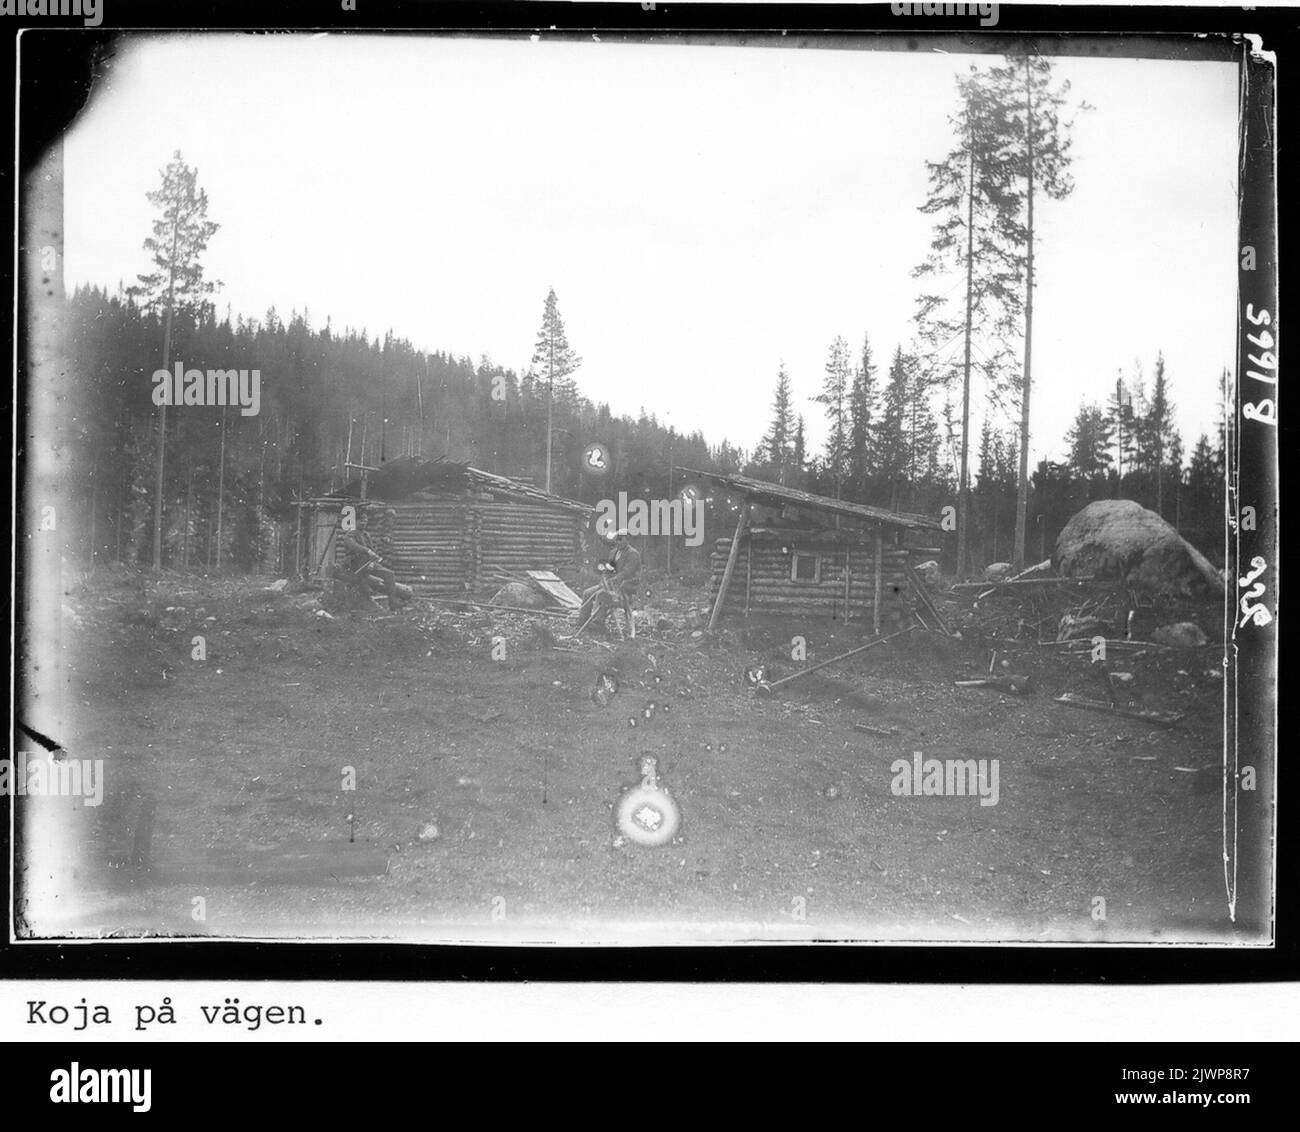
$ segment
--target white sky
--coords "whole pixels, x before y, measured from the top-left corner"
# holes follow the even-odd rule
[[[586,362],[576,377],[586,396],[633,415],[643,406],[666,423],[752,448],[767,426],[777,363],[784,357],[815,445],[823,434],[815,394],[832,337],[842,333],[856,353],[869,330],[882,376],[896,343],[908,344],[916,283],[909,274],[928,249],[924,162],[947,152],[954,74],[973,57],[922,53],[316,35],[142,39],[115,62],[65,145],[66,281],[117,286],[148,266],[141,246],[153,216],[145,195],[176,148],[197,170],[220,230],[207,251],[208,276],[225,281],[217,305],[250,316],[309,309],[312,324],[394,331],[420,347],[526,368],[548,287],[555,286],[571,343]],[[1076,192],[1064,202],[1038,201],[1032,458],[1058,457],[1081,395],[1100,401],[1139,356],[1148,375],[1163,348],[1187,448],[1214,423],[1217,374],[1234,360],[1237,69],[1226,63],[1064,58],[1057,68],[1096,110],[1078,117],[1074,147]]]

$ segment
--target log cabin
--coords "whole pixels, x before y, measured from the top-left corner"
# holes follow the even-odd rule
[[[367,514],[378,549],[399,579],[420,594],[447,595],[494,589],[502,583],[498,571],[519,575],[528,570],[551,570],[567,580],[575,578],[587,554],[586,540],[594,508],[547,492],[523,481],[483,471],[467,464],[399,458],[367,471],[331,495],[311,500],[311,569],[318,577],[331,574],[337,550],[341,507],[350,504]]]
[[[910,554],[933,556],[935,547],[909,547],[909,539],[923,534],[933,543],[942,528],[938,520],[835,499],[744,476],[696,472],[682,468],[683,473],[734,500],[737,517],[733,533],[717,539],[713,547],[710,628],[722,617],[770,614],[830,617],[867,622],[876,633],[901,627],[910,619],[908,563]]]

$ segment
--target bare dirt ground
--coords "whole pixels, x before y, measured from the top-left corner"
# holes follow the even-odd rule
[[[791,635],[807,637],[809,665],[865,641],[870,631],[854,623],[747,620],[710,637],[683,626],[682,609],[702,592],[654,582],[636,641],[602,637],[565,647],[574,621],[418,605],[407,612],[321,616],[318,594],[267,592],[266,581],[117,574],[69,592],[64,654],[71,756],[105,759],[106,801],[80,815],[81,863],[57,911],[28,909],[35,934],[655,942],[794,939],[1100,941],[1246,940],[1227,922],[1222,861],[1221,679],[1215,650],[1170,650],[1127,662],[1138,701],[1186,713],[1175,729],[1056,705],[1061,690],[1103,698],[1093,665],[1040,648],[1002,653],[1038,684],[1030,697],[952,684],[987,673],[990,647],[919,632],[758,698],[742,677],[749,664],[768,663],[773,677],[798,670],[788,655]],[[351,838],[388,859],[385,875],[277,883],[159,882],[169,864],[293,844],[343,848]],[[658,849],[616,843],[613,808],[649,753],[684,815],[678,840]],[[891,763],[919,751],[927,758],[999,759],[1000,789],[996,807],[972,797],[909,797],[893,794]],[[157,799],[149,874],[128,865],[143,797]],[[590,695],[602,671],[616,673],[621,688],[605,707]],[[207,660],[191,659],[194,635],[206,637]],[[855,730],[854,722],[898,732],[888,738]],[[342,789],[347,766],[356,768],[356,791]]]

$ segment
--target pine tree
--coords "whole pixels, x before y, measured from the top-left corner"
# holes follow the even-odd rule
[[[992,86],[988,75],[974,69],[957,79],[959,108],[950,118],[955,137],[954,146],[940,162],[927,162],[930,192],[920,211],[937,217],[928,258],[913,271],[915,276],[940,283],[955,277],[959,294],[950,297],[953,288],[921,294],[915,316],[920,337],[935,360],[938,382],[950,389],[960,376],[962,392],[959,469],[957,573],[964,576],[967,569],[966,520],[969,486],[970,401],[973,371],[982,373],[990,396],[999,396],[1013,375],[1013,359],[1004,343],[1014,336],[1022,301],[1018,287],[1021,271],[1017,248],[1024,235],[1018,219],[1019,201],[1014,189],[1015,165],[1007,156],[1015,125],[1011,108]],[[941,354],[960,337],[965,340],[960,362],[938,367]],[[976,323],[989,333],[978,357],[972,341]]]
[[[542,324],[539,330],[530,368],[537,370],[538,376],[546,379],[546,403],[547,411],[545,488],[550,492],[552,481],[552,449],[554,410],[557,397],[557,381],[559,401],[568,408],[577,398],[576,386],[569,378],[581,365],[582,361],[570,347],[558,306],[557,296],[552,286],[545,301]]]
[[[1004,66],[990,69],[990,86],[1014,125],[1002,156],[1009,172],[1024,185],[1014,193],[1023,200],[1024,352],[1019,388],[1021,410],[1015,534],[1013,564],[1022,568],[1025,562],[1025,541],[1029,491],[1028,458],[1030,431],[1030,409],[1035,236],[1035,195],[1041,193],[1054,200],[1063,200],[1074,188],[1068,173],[1071,122],[1062,120],[1070,85],[1067,81],[1055,86],[1051,62],[1028,51],[1020,59],[1008,56]]]
[[[801,486],[807,463],[805,435],[805,420],[801,413],[797,419],[792,448],[793,486]]]
[[[848,446],[848,421],[847,406],[850,376],[850,359],[848,343],[838,335],[832,342],[823,381],[822,392],[812,399],[824,406],[830,429],[826,444],[826,469],[832,480],[835,498],[839,498],[846,469]]]
[[[163,307],[164,318],[162,370],[170,370],[173,323],[179,314],[197,316],[218,284],[205,279],[201,258],[211,237],[218,231],[219,225],[207,219],[208,200],[206,192],[197,188],[197,171],[187,166],[178,150],[169,164],[161,171],[161,186],[145,195],[161,214],[152,223],[152,234],[142,244],[152,257],[155,270],[138,276],[138,283],[127,291],[147,308]],[[153,535],[153,568],[158,571],[161,567],[167,405],[160,406],[155,469]]]
[[[1123,498],[1123,482],[1125,471],[1132,473],[1136,453],[1134,399],[1121,375],[1117,377],[1115,390],[1108,403],[1107,419],[1109,431],[1115,445],[1116,455],[1116,498]],[[1136,377],[1140,404],[1141,378],[1140,371]]]

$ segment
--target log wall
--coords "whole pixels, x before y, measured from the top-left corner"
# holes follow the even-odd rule
[[[845,566],[848,572],[847,601],[849,619],[872,622],[875,603],[875,546],[871,540],[847,547],[841,539],[818,540],[815,535],[794,538],[759,535],[743,536],[737,564],[722,612],[724,616],[745,616],[747,607],[750,614],[785,614],[803,616],[845,617],[846,602]],[[908,617],[906,576],[903,569],[908,551],[892,545],[892,535],[887,534],[882,556],[881,631],[903,625]],[[791,580],[792,555],[796,552],[822,555],[820,580],[816,583]],[[732,539],[719,538],[713,548],[710,601],[715,600]]]
[[[517,574],[529,569],[573,573],[578,568],[582,551],[581,534],[584,527],[582,516],[559,510],[524,504],[450,501],[437,503],[389,504],[397,518],[387,523],[380,512],[372,512],[370,524],[379,551],[400,582],[412,586],[417,593],[452,594],[498,585],[492,571],[499,568]],[[342,555],[335,549],[335,563],[342,563]]]

